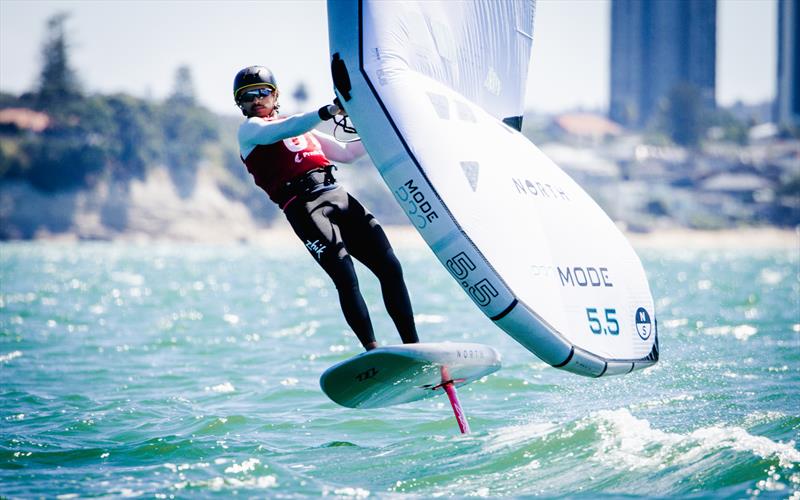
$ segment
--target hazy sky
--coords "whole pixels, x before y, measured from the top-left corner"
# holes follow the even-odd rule
[[[283,91],[284,110],[295,110],[289,95],[301,81],[306,83],[314,107],[333,97],[329,68],[326,3],[322,1],[136,1],[0,0],[0,91],[19,93],[30,88],[38,77],[46,19],[57,11],[71,12],[67,25],[72,45],[72,63],[88,91],[109,92],[121,91],[140,96],[165,97],[172,87],[175,69],[184,63],[192,69],[198,101],[217,112],[237,114],[230,94],[234,74],[242,67],[253,64],[267,65],[275,72]],[[539,0],[537,4],[532,61],[527,93],[527,107],[541,111],[554,111],[576,107],[607,108],[609,91],[609,0]],[[718,0],[717,100],[724,105],[740,100],[751,103],[772,99],[775,93],[776,0]]]

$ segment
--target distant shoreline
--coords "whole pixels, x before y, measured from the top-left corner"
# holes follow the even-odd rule
[[[683,248],[692,249],[774,249],[796,249],[800,254],[800,227],[793,229],[786,229],[771,227],[755,227],[749,228],[711,230],[699,230],[680,228],[659,230],[648,233],[626,233],[626,236],[635,248],[641,248],[656,249],[660,248],[677,249]]]
[[[800,254],[800,227],[793,229],[786,229],[770,227],[752,227],[748,228],[711,230],[699,230],[683,228],[674,228],[659,230],[648,233],[625,232],[626,237],[636,249],[724,249],[728,250],[743,249],[796,249]],[[199,230],[192,234],[183,233],[179,236],[168,235],[156,237],[143,233],[123,233],[111,239],[100,241],[121,242],[136,244],[165,243],[198,244],[232,244],[243,243],[266,247],[300,246],[299,241],[288,225],[281,224],[276,227],[255,229],[244,239],[239,231],[235,236]],[[383,226],[392,244],[399,247],[424,247],[425,243],[422,238],[413,227],[405,225]],[[60,243],[74,243],[93,240],[82,239],[72,233],[60,233],[58,234],[41,234],[35,239],[29,241]],[[20,242],[25,240],[7,240],[2,243]]]

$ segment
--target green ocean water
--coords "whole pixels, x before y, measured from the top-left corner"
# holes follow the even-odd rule
[[[352,410],[336,406],[319,391],[318,376],[329,366],[361,351],[340,314],[334,289],[299,244],[288,248],[244,246],[13,243],[0,246],[0,494],[12,498],[142,497],[149,498],[241,497],[286,498],[307,496],[364,497],[508,496],[800,498],[800,258],[798,250],[640,251],[656,299],[662,360],[651,369],[616,378],[587,379],[548,367],[496,328],[480,313],[425,246],[396,248],[405,268],[422,341],[462,340],[491,344],[503,354],[503,370],[459,392],[474,433],[461,437],[445,397],[380,410]],[[362,267],[359,274],[380,343],[400,341],[383,308],[377,283]]]

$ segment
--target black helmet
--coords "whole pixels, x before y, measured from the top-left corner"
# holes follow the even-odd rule
[[[265,86],[270,87],[274,90],[277,90],[277,83],[272,72],[268,68],[261,66],[250,66],[239,71],[235,77],[233,87],[233,96],[238,105],[240,95],[245,91],[256,86]]]

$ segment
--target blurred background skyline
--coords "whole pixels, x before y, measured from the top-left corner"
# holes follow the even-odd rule
[[[277,74],[284,113],[313,109],[333,98],[329,67],[326,3],[320,1],[276,2],[0,1],[0,239],[35,238],[64,234],[87,239],[111,239],[128,235],[198,239],[212,237],[247,240],[264,227],[280,227],[279,211],[256,186],[241,162],[235,136],[242,118],[231,99],[231,79],[240,68],[260,62]],[[635,232],[656,232],[665,228],[723,229],[750,225],[792,228],[800,225],[800,65],[798,0],[540,0],[537,4],[523,134],[578,182],[620,226]],[[367,157],[336,175],[387,225],[409,222]]]
[[[239,68],[256,63],[267,65],[275,71],[284,90],[283,100],[288,111],[298,107],[289,94],[303,83],[312,106],[331,98],[325,1],[214,2],[153,2],[35,1],[3,0],[0,4],[0,91],[18,94],[36,87],[42,61],[41,44],[46,35],[47,19],[59,11],[71,14],[65,24],[71,43],[71,62],[88,92],[112,93],[118,92],[164,100],[172,90],[176,68],[186,66],[192,71],[197,102],[218,113],[237,115],[229,94],[232,77]],[[526,98],[527,109],[549,113],[580,108],[607,112],[610,98],[611,8],[610,0],[538,0],[532,58]],[[775,0],[720,0],[716,10],[716,102],[722,106],[763,103],[776,98],[777,9]]]

